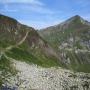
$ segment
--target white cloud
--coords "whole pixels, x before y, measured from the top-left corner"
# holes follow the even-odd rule
[[[2,11],[7,12],[12,12],[10,13],[19,11],[22,12],[20,11],[25,12],[27,13],[28,12],[33,12],[43,14],[52,14],[56,13],[52,10],[46,7],[46,5],[39,0],[5,0],[1,1],[1,0],[0,1],[1,2],[3,3],[3,7],[4,8],[0,9],[0,11],[4,12]],[[14,4],[15,7],[14,8],[12,7]],[[16,2],[17,2],[17,3],[16,4]]]
[[[0,12],[13,12],[11,13],[16,12],[19,10],[17,9],[13,9],[8,6],[8,4],[4,4],[3,8],[0,9]]]
[[[34,5],[30,6],[26,5],[26,6],[20,8],[23,10],[27,12],[31,12],[30,11],[42,14],[52,14],[56,13],[52,10],[48,8],[41,6],[32,6]]]
[[[55,11],[49,9],[49,8],[38,6],[32,6],[34,5],[30,6],[26,5],[19,7],[17,5],[17,8],[13,8],[8,5],[9,4],[4,4],[3,8],[1,9],[0,10],[0,11],[5,12],[12,12],[10,13],[16,12],[16,13],[20,11],[20,12],[25,13],[29,13],[27,12],[31,13],[29,12],[35,13],[44,14],[47,15],[45,14],[50,15],[52,15],[57,12],[53,12]]]
[[[34,5],[40,5],[41,6],[45,4],[43,3],[39,0],[0,0],[0,3],[28,3]]]

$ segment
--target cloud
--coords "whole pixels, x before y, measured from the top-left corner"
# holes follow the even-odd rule
[[[34,5],[40,5],[41,6],[45,4],[43,3],[39,0],[0,0],[0,3],[5,3],[3,4],[12,3],[28,3]]]
[[[54,11],[49,9],[50,8],[48,8],[41,6],[34,6],[26,5],[23,7],[21,7],[21,9],[27,12],[31,12],[30,11],[41,14],[54,14]]]
[[[14,13],[12,12],[17,12],[18,10],[19,9],[11,8],[7,5],[9,4],[3,4],[3,6],[4,7],[0,8],[0,12],[11,12]]]
[[[41,0],[0,0],[0,4],[3,4],[2,10],[1,8],[0,11],[5,12],[12,12],[10,13],[15,12],[19,12],[17,11],[23,12],[27,12],[25,13],[30,12],[31,12],[43,14],[52,14],[55,12],[53,11],[48,8],[47,7],[45,3],[41,2]]]

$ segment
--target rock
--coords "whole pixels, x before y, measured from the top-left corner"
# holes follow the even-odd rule
[[[19,71],[15,77],[9,77],[8,80],[10,82],[4,82],[9,86],[7,87],[11,87],[11,89],[9,90],[90,90],[90,78],[87,77],[90,77],[90,73],[86,74],[87,73],[75,73],[69,70],[66,70],[59,67],[57,68],[53,67],[49,68],[43,68],[36,65],[30,65],[24,62],[17,61],[13,61],[14,63],[14,65],[18,71]]]

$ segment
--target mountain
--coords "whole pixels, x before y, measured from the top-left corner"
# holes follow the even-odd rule
[[[78,16],[76,16],[59,25],[51,27],[50,31],[49,28],[39,32],[40,31],[37,32],[34,28],[24,25],[20,23],[16,20],[12,18],[2,15],[0,15],[0,90],[89,90],[90,88],[90,68],[90,58],[89,43],[87,43],[90,38],[87,32],[89,32],[89,23]],[[77,46],[80,44],[81,45],[82,45],[82,49],[81,46]],[[74,44],[77,42],[78,40],[78,44]],[[60,40],[59,42],[55,40]],[[76,71],[80,71],[81,72],[76,72]],[[50,32],[49,33],[49,34],[46,33]]]
[[[2,75],[0,75],[0,83],[1,85],[3,80],[4,81],[2,76],[8,76],[8,73],[15,74],[16,71],[11,64],[13,60],[17,60],[25,62],[31,64],[35,64],[40,66],[45,67],[60,66],[60,62],[56,52],[46,41],[42,39],[34,28],[30,27],[29,27],[25,25],[20,24],[18,21],[12,18],[2,15],[0,15],[0,71]]]
[[[73,70],[76,71],[90,72],[90,23],[78,15],[76,15],[65,21],[60,24],[46,28],[39,31],[38,32],[42,38],[46,40],[50,45],[60,53],[61,60],[66,64],[68,68]]]

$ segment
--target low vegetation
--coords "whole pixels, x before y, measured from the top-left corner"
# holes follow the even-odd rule
[[[6,55],[14,59],[27,62],[27,63],[34,64],[41,66],[46,67],[59,66],[59,64],[55,59],[54,57],[50,58],[47,57],[41,54],[40,56],[40,54],[36,55],[35,53],[35,55],[20,48],[13,48],[13,49],[9,51],[5,54],[8,54]]]
[[[3,55],[0,59],[0,87],[5,80],[5,78],[9,77],[9,75],[15,75],[17,71],[15,69],[12,65],[13,64],[9,61],[11,60],[9,60]]]

